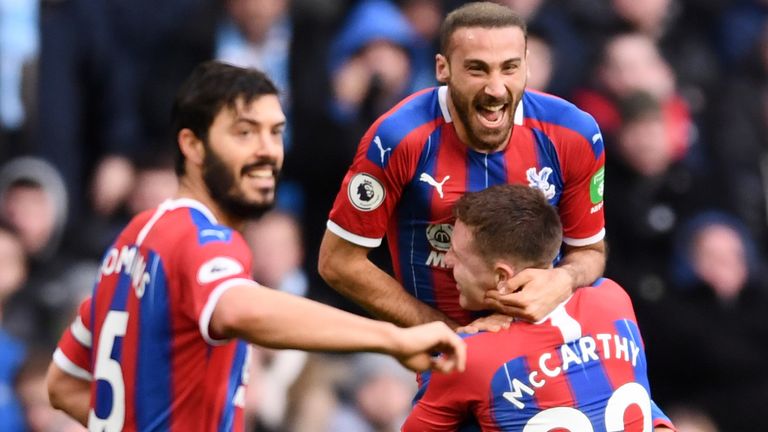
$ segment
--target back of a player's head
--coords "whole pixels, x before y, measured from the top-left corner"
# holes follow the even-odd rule
[[[440,34],[440,53],[446,56],[449,56],[451,37],[458,29],[471,27],[490,28],[519,27],[523,32],[527,40],[527,29],[525,21],[515,12],[511,8],[490,2],[471,2],[460,7],[448,14],[441,27]]]
[[[562,226],[556,209],[550,205],[540,190],[521,185],[506,184],[494,186],[478,192],[467,193],[458,200],[454,208],[455,218],[468,227],[472,234],[475,250],[488,262],[500,259],[508,259],[522,267],[549,267],[557,254],[562,242]]]
[[[235,109],[236,105],[239,100],[247,104],[264,95],[278,95],[278,90],[271,80],[262,72],[255,69],[242,68],[216,61],[208,61],[197,66],[186,81],[180,88],[176,96],[172,111],[172,123],[174,140],[182,129],[189,129],[200,139],[207,143],[208,131],[216,115],[225,107]],[[184,158],[177,146],[176,173],[181,176],[184,172]]]

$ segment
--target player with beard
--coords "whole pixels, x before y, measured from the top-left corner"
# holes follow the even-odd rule
[[[62,337],[47,376],[51,403],[96,431],[170,430],[197,431],[243,430],[243,406],[248,367],[248,342],[275,348],[346,351],[368,350],[389,353],[413,370],[435,369],[444,371],[464,368],[464,343],[442,322],[406,329],[364,318],[311,301],[263,287],[250,279],[251,253],[239,232],[248,218],[257,217],[273,205],[278,174],[283,162],[282,136],[285,120],[274,85],[260,72],[209,61],[196,68],[177,96],[173,117],[179,152],[176,167],[180,182],[177,197],[135,217],[106,252],[92,296],[84,301],[75,320]],[[441,358],[429,355],[442,350]]]
[[[427,89],[410,96],[379,118],[361,139],[358,150],[331,211],[320,253],[319,272],[330,285],[380,318],[405,326],[441,319],[454,327],[472,322],[475,316],[460,307],[456,284],[444,258],[450,244],[453,205],[466,191],[477,191],[496,184],[519,183],[541,189],[551,204],[557,207],[563,222],[564,243],[559,261],[553,269],[526,269],[485,295],[488,307],[531,322],[541,319],[579,287],[591,284],[603,273],[605,262],[603,199],[604,150],[601,134],[593,118],[572,104],[554,96],[525,90],[528,71],[526,24],[508,7],[488,2],[472,2],[450,13],[442,25],[440,53],[436,57],[436,78],[446,85]],[[396,278],[389,276],[368,259],[369,250],[379,246],[386,234]],[[373,195],[363,201],[355,191],[361,183],[372,184]],[[496,325],[492,319],[474,326]]]

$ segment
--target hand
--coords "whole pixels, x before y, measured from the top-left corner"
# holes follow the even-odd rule
[[[492,309],[516,318],[532,322],[538,322],[544,318],[571,295],[573,287],[571,277],[567,270],[561,268],[545,269],[528,268],[521,271],[506,281],[502,281],[496,290],[487,290],[484,303]]]
[[[481,317],[475,320],[471,323],[465,326],[457,328],[455,331],[459,333],[473,334],[482,331],[498,332],[504,329],[508,329],[510,325],[515,319],[511,316],[499,313],[495,313],[485,317]]]
[[[413,327],[401,329],[401,339],[399,347],[392,354],[402,365],[414,371],[419,372],[430,369],[445,373],[464,370],[466,362],[466,343],[444,323],[438,321]],[[432,355],[436,352],[440,353],[439,357]]]

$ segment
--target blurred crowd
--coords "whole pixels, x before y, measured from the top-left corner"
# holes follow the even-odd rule
[[[132,215],[159,204],[176,190],[168,112],[176,89],[197,63],[213,58],[264,70],[278,84],[289,123],[286,138],[286,162],[275,211],[248,228],[247,237],[254,251],[254,279],[266,285],[360,313],[364,312],[330,290],[316,274],[317,252],[329,209],[361,136],[374,119],[412,91],[435,85],[434,58],[441,19],[462,0],[0,0],[0,423],[3,431],[74,431],[82,429],[48,408],[43,375],[59,334],[93,285],[101,254]],[[765,247],[768,243],[768,0],[497,0],[517,10],[529,24],[529,88],[561,96],[593,115],[602,129],[606,150],[606,226],[609,251],[606,275],[621,283],[632,296],[646,345],[653,396],[684,432],[768,430],[760,408],[768,399],[768,320],[763,317],[768,305]],[[348,356],[254,349],[248,410],[249,428],[254,431],[395,431],[409,410],[416,380],[390,359],[371,354]],[[373,259],[387,266],[386,248],[378,248]]]

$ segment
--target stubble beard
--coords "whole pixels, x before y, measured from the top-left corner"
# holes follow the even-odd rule
[[[475,105],[475,101],[471,101],[459,93],[454,87],[449,85],[450,95],[459,120],[463,125],[469,141],[467,144],[476,150],[490,152],[495,151],[504,146],[510,137],[513,126],[511,122],[507,127],[491,133],[483,134],[482,126],[477,124],[477,120],[470,116],[470,109]],[[511,109],[514,101],[510,94],[507,110]],[[503,115],[507,116],[509,111],[505,111]],[[491,102],[496,99],[491,99],[486,102]],[[482,139],[481,135],[487,135]]]

